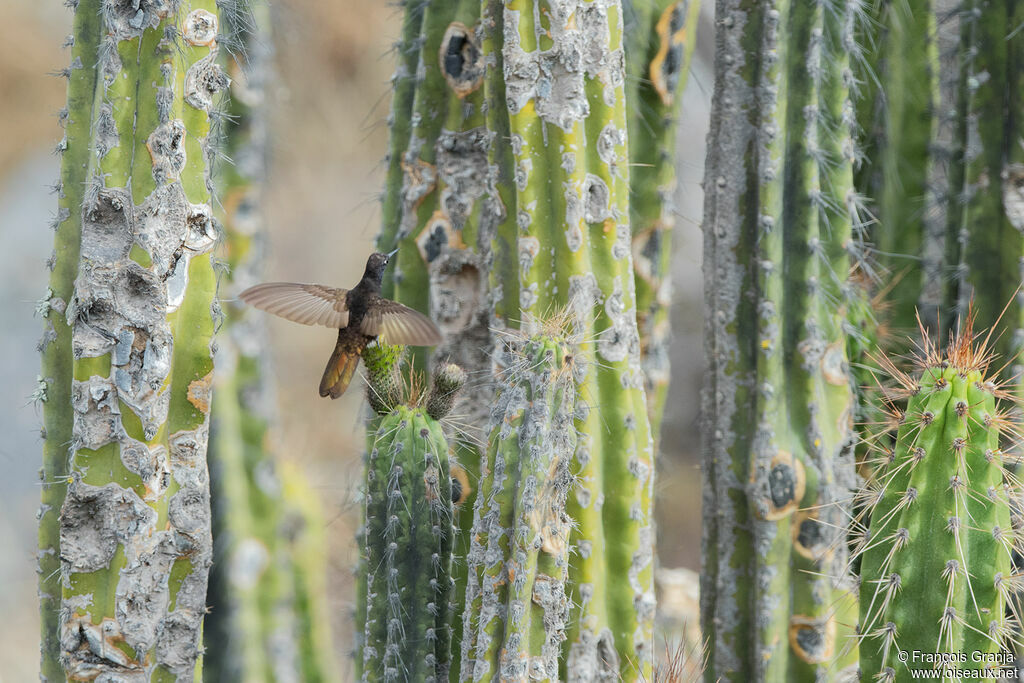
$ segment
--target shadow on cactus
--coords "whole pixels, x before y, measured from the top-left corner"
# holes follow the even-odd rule
[[[450,411],[456,395],[466,381],[466,373],[453,363],[440,366],[434,373],[429,391],[423,392],[421,381],[414,372],[406,382],[400,369],[405,359],[405,348],[377,343],[365,349],[362,356],[367,368],[367,396],[374,413],[369,432],[365,487],[365,524],[359,539],[361,552],[357,604],[357,627],[364,631],[356,652],[357,676],[364,681],[418,680],[447,682],[450,668],[452,598],[453,480],[449,467],[449,447],[440,424]],[[464,496],[464,482],[459,482],[456,500]]]
[[[1019,643],[1019,614],[1014,596],[1019,582],[1012,570],[1011,555],[1020,548],[1020,525],[1016,509],[1021,487],[1012,467],[1017,461],[1021,434],[1012,391],[998,379],[1000,372],[990,346],[991,331],[982,338],[973,331],[974,313],[970,310],[943,352],[921,325],[921,343],[909,373],[884,356],[876,360],[891,379],[881,386],[887,421],[869,441],[873,457],[872,475],[857,495],[859,513],[853,521],[854,557],[860,559],[860,669],[865,680],[909,681],[913,670],[939,670],[956,678],[967,670],[998,670],[1012,662],[1014,645]]]

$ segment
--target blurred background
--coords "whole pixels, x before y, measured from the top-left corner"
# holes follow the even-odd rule
[[[277,82],[272,89],[272,158],[265,205],[270,233],[266,278],[346,286],[357,280],[378,229],[394,44],[399,31],[400,9],[377,0],[279,0],[273,5]],[[35,551],[41,414],[30,398],[38,383],[39,359],[35,348],[43,328],[34,303],[44,296],[47,278],[44,262],[52,250],[52,233],[47,227],[57,211],[51,187],[58,176],[59,159],[51,152],[61,136],[56,117],[65,100],[65,80],[47,75],[67,66],[68,56],[60,47],[71,26],[71,12],[56,0],[0,0],[0,246],[0,440],[0,669],[0,682],[35,681],[38,669]],[[698,569],[700,537],[699,402],[703,372],[701,242],[702,173],[712,85],[713,28],[711,0],[704,0],[696,53],[684,97],[678,153],[677,223],[673,246],[673,303],[672,382],[664,423],[657,489],[658,545],[661,566]],[[336,333],[269,319],[280,415],[275,441],[279,457],[299,463],[319,493],[328,527],[333,626],[340,663],[350,647],[356,487],[363,441],[359,391],[334,402],[317,396],[318,380],[334,343]]]

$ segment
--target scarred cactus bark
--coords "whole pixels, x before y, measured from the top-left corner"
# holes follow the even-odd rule
[[[63,215],[54,265],[55,285],[46,304],[56,343],[46,351],[47,408],[62,444],[46,448],[45,478],[66,471],[66,494],[60,507],[59,538],[54,532],[52,512],[60,493],[51,487],[42,523],[47,559],[60,555],[59,582],[45,575],[44,628],[54,627],[54,588],[59,585],[59,660],[68,679],[130,675],[141,680],[190,680],[196,675],[211,549],[208,477],[205,457],[210,397],[215,279],[209,256],[214,242],[209,173],[213,146],[208,138],[214,102],[229,80],[217,63],[218,16],[213,0],[182,6],[106,2],[79,4],[75,13],[81,51],[72,64]],[[54,631],[44,637],[44,672],[54,672]],[[53,318],[66,315],[67,327]]]

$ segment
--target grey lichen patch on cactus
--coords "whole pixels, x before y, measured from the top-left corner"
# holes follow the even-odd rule
[[[491,408],[487,455],[481,469],[480,493],[476,499],[468,563],[470,570],[463,620],[461,678],[465,680],[558,680],[560,654],[569,616],[569,597],[567,591],[570,521],[565,504],[574,481],[569,467],[576,441],[573,416],[575,386],[572,372],[574,361],[571,346],[561,337],[508,333],[500,336],[495,355],[499,370],[495,403]]]
[[[1016,463],[1020,427],[1013,394],[999,379],[987,333],[982,340],[974,335],[972,310],[941,353],[922,327],[923,344],[912,373],[901,372],[888,358],[879,361],[889,372],[893,383],[885,389],[887,410],[897,431],[894,442],[889,427],[877,434],[872,444],[876,460],[872,478],[857,497],[864,509],[853,521],[852,535],[859,540],[855,556],[860,558],[860,667],[864,675],[887,680],[904,680],[912,670],[940,669],[953,678],[970,669],[992,675],[1010,663],[1009,654],[1020,638],[1020,622],[1011,557],[1023,545],[1014,515],[1021,485],[1010,466]],[[933,659],[908,659],[900,653],[918,651],[938,654]],[[965,660],[957,653],[977,653]]]

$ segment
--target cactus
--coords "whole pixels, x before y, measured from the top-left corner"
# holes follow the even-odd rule
[[[890,418],[900,426],[894,446],[884,439],[876,442],[877,465],[874,477],[860,493],[866,512],[856,526],[861,566],[860,611],[860,666],[864,677],[882,681],[911,680],[909,670],[941,669],[953,679],[966,669],[993,671],[1011,663],[1007,651],[1016,629],[1007,609],[1015,584],[1011,567],[1011,553],[1020,543],[1011,521],[1011,507],[1018,494],[1016,478],[1006,467],[1014,458],[1000,449],[1000,438],[1018,433],[1012,413],[1001,406],[1011,396],[990,369],[992,355],[985,341],[974,343],[971,315],[943,354],[926,341],[913,376],[900,371],[889,361],[883,361],[897,383],[892,393],[909,398],[905,408],[889,405]],[[920,654],[935,654],[935,659],[919,659]]]
[[[694,50],[697,20],[700,8],[700,0],[633,0],[623,4],[626,17],[627,113],[631,174],[630,205],[638,322],[649,417],[656,445],[668,390],[669,369],[668,348],[671,251],[676,209],[673,198],[676,185],[675,160],[676,124]]]
[[[324,544],[309,546],[309,536],[323,535],[313,495],[302,501],[288,501],[287,495],[303,490],[299,473],[292,471],[287,486],[280,479],[272,452],[272,388],[267,379],[266,331],[259,316],[253,316],[234,300],[235,293],[260,278],[264,236],[260,197],[265,184],[267,132],[265,96],[270,66],[269,8],[261,1],[239,15],[230,17],[223,35],[242,48],[223,63],[231,78],[230,101],[221,132],[225,156],[234,163],[219,165],[216,176],[219,201],[217,217],[223,227],[227,270],[219,279],[219,293],[227,314],[219,332],[209,458],[213,476],[214,556],[204,633],[207,649],[203,673],[209,681],[329,680],[336,677],[327,619],[315,615],[324,587],[306,584],[300,577],[324,573]],[[310,589],[320,590],[311,601]]]
[[[298,680],[310,683],[337,680],[339,671],[334,659],[330,631],[329,604],[324,598],[327,593],[327,580],[324,550],[327,546],[326,521],[323,517],[321,504],[305,476],[291,463],[283,462],[278,470],[282,486],[281,534],[284,540],[282,551],[277,557],[285,562],[279,573],[290,580],[291,610],[295,625],[295,639],[298,645]],[[287,680],[283,677],[276,680]]]
[[[365,630],[360,650],[356,653],[357,673],[363,681],[448,680],[450,666],[453,521],[448,444],[440,426],[450,396],[465,384],[465,372],[451,364],[438,369],[424,406],[383,406],[372,422],[365,493],[365,526],[360,535],[361,547],[358,616]],[[392,376],[402,355],[386,348],[365,358],[370,376]],[[386,388],[370,386],[367,391],[377,396],[388,395]]]
[[[54,252],[48,264],[51,272],[47,296],[44,302],[45,330],[40,345],[42,356],[42,380],[45,384],[42,407],[43,421],[43,463],[40,473],[42,501],[39,511],[39,550],[38,563],[41,630],[41,680],[63,681],[64,671],[60,663],[60,609],[62,596],[59,516],[67,487],[69,446],[73,436],[73,413],[69,408],[72,392],[72,328],[65,316],[78,268],[82,227],[82,206],[90,157],[92,115],[98,71],[96,67],[101,30],[98,0],[80,0],[75,9],[67,92],[68,102],[60,117],[65,132],[58,148],[62,156]]]
[[[947,31],[946,22],[938,21],[932,2],[912,4],[883,0],[865,3],[869,15],[859,38],[867,48],[865,58],[852,64],[865,91],[857,104],[859,120],[864,132],[862,164],[858,172],[858,189],[875,200],[872,211],[878,222],[872,234],[878,249],[878,265],[895,285],[889,293],[888,322],[899,341],[916,330],[915,318],[918,307],[931,319],[943,292],[925,291],[926,282],[941,284],[942,246],[945,242],[944,203],[945,162],[951,144],[949,107],[942,104],[943,94],[948,97],[951,73],[942,74],[939,43]]]
[[[77,56],[72,64],[63,196],[52,291],[46,305],[56,344],[46,350],[47,414],[63,444],[47,446],[43,474],[49,480],[66,467],[67,485],[59,516],[59,537],[54,545],[52,506],[59,494],[51,489],[40,531],[48,549],[59,553],[61,602],[56,620],[61,663],[68,678],[129,674],[140,679],[192,678],[198,670],[200,633],[211,550],[208,480],[205,456],[210,395],[215,280],[209,254],[214,242],[208,167],[215,147],[208,138],[215,99],[228,80],[216,63],[218,20],[213,1],[196,1],[187,8],[83,2],[76,8]],[[53,672],[53,631],[44,637],[44,671]],[[44,628],[53,628],[52,593],[44,601]],[[71,336],[53,319],[63,306]]]
[[[993,351],[1009,361],[1002,378],[1018,378],[1024,370],[1020,356],[1024,346],[1024,299],[1019,288],[1022,281],[1021,258],[1024,252],[1024,124],[1017,113],[1024,107],[1024,33],[1016,30],[1024,21],[1024,7],[1011,0],[970,0],[960,14],[960,41],[958,49],[961,71],[958,117],[960,154],[954,160],[963,165],[957,177],[963,181],[951,198],[949,211],[960,259],[955,262],[956,286],[955,313],[963,314],[972,300],[979,329],[992,329],[999,321],[1009,332],[993,342]]]
[[[560,652],[568,617],[567,577],[570,521],[565,508],[572,480],[569,468],[576,442],[573,426],[574,385],[572,348],[564,339],[546,336],[528,337],[510,334],[503,341],[503,352],[496,360],[501,366],[495,402],[491,409],[488,448],[474,513],[471,550],[468,559],[470,573],[465,607],[460,680],[558,680]]]
[[[863,260],[861,202],[852,187],[855,154],[850,66],[857,50],[853,34],[857,2],[772,3],[720,0],[717,6],[716,80],[706,173],[705,220],[706,333],[709,374],[705,391],[704,524],[701,614],[708,650],[707,680],[798,681],[837,676],[856,662],[849,631],[857,610],[840,530],[854,477],[852,460],[854,397],[847,361],[852,328],[844,322],[846,312],[863,304],[852,273]]]
[[[452,408],[460,417],[459,434],[452,434],[460,473],[472,486],[459,515],[457,554],[472,554],[470,530],[478,492],[495,484],[478,478],[488,407],[492,405],[491,350],[497,347],[496,333],[509,328],[537,332],[554,310],[570,309],[579,366],[590,369],[577,377],[575,427],[582,434],[572,467],[582,486],[566,503],[578,527],[568,545],[581,549],[571,557],[566,589],[571,606],[559,660],[559,677],[623,676],[628,680],[650,673],[653,605],[652,447],[643,386],[631,248],[623,13],[617,1],[561,1],[536,4],[515,2],[407,4],[400,64],[396,80],[384,226],[377,245],[383,250],[399,246],[398,267],[384,291],[416,309],[428,307],[446,336],[433,358],[454,358],[476,379]],[[457,604],[470,581],[461,567],[455,570]],[[453,668],[462,672],[478,665],[457,660],[472,648],[453,651]],[[664,45],[672,60],[681,55],[676,34]],[[457,632],[473,638],[474,625],[456,623]],[[644,210],[658,215],[661,209],[650,202]],[[654,31],[656,22],[646,22],[640,31]]]

